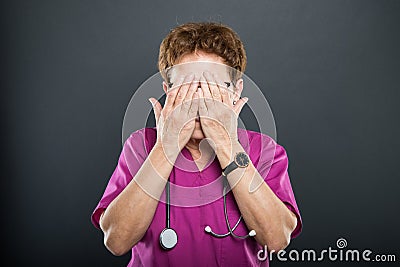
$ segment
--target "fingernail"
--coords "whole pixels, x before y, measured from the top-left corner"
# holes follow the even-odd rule
[[[247,102],[249,100],[248,97],[244,97],[245,102]]]
[[[152,106],[153,104],[153,103],[151,99],[150,98],[148,99],[151,104]]]

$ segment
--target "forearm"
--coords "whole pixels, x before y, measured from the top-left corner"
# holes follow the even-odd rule
[[[268,249],[277,251],[286,247],[290,241],[290,236],[296,225],[296,217],[274,193],[266,183],[250,160],[249,166],[243,169],[239,168],[227,175],[228,181],[232,188],[234,196],[247,227],[256,231],[255,239],[261,245],[267,245]],[[233,157],[236,153],[244,150],[240,143],[234,143],[230,152],[226,149],[217,153],[217,155],[223,168],[233,161]]]
[[[112,201],[103,214],[100,221],[100,226],[104,233],[104,241],[106,246],[113,254],[118,255],[124,254],[136,244],[143,236],[147,230],[153,218],[160,197],[173,167],[173,163],[169,162],[166,157],[161,145],[156,144],[133,179],[119,195]]]

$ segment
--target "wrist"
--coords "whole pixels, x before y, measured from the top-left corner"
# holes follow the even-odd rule
[[[238,140],[233,140],[228,144],[217,146],[216,155],[220,163],[222,169],[223,169],[231,163],[234,159],[235,155],[239,152],[243,152],[244,150]]]
[[[161,142],[162,141],[157,141],[152,149],[158,153],[162,154],[165,159],[173,165],[175,162],[180,152],[178,149],[173,149],[172,146],[168,146]]]

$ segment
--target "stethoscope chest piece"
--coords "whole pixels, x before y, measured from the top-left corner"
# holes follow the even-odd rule
[[[166,228],[161,232],[160,237],[160,244],[162,247],[163,248],[167,250],[175,247],[177,243],[177,234],[174,229],[168,228]]]

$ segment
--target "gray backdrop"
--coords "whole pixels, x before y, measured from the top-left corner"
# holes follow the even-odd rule
[[[371,249],[374,253],[399,254],[397,241],[400,237],[398,205],[399,176],[397,172],[400,128],[398,123],[399,105],[399,51],[400,1],[250,1],[200,1],[193,3],[182,1],[62,1],[43,1],[1,1],[1,56],[2,170],[1,186],[3,253],[16,266],[125,266],[131,256],[115,257],[103,247],[102,234],[90,224],[90,215],[97,203],[116,164],[121,148],[121,129],[124,112],[135,89],[157,70],[158,49],[161,41],[171,28],[188,21],[219,21],[232,27],[244,42],[248,57],[247,75],[255,81],[267,96],[276,120],[278,142],[287,149],[289,160],[289,173],[304,223],[303,233],[291,243],[289,248],[322,250],[334,246],[339,237],[347,238],[348,248]],[[288,264],[293,266],[312,265],[304,262]],[[285,265],[274,260],[273,266]]]

